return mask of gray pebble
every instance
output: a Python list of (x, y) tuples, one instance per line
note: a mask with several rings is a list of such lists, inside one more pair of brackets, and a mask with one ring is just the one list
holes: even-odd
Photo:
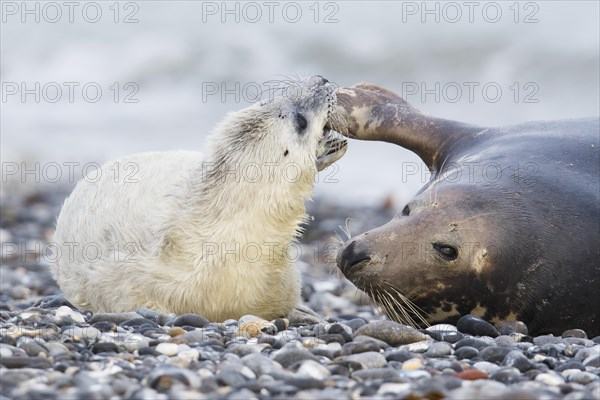
[(286, 368), (297, 362), (305, 360), (311, 360), (315, 361), (317, 359), (310, 351), (299, 345), (295, 343), (286, 344), (282, 349), (277, 351), (272, 354), (272, 360), (279, 363), (281, 365)]
[(33, 357), (37, 356), (41, 353), (43, 353), (48, 354), (48, 350), (44, 347), (35, 341), (32, 340), (19, 344), (19, 348), (23, 349), (27, 354), (29, 356)]
[(582, 371), (586, 370), (585, 369), (584, 365), (580, 362), (576, 361), (569, 361), (555, 368), (555, 371), (560, 372), (570, 369), (577, 369)]
[(468, 338), (464, 338), (455, 343), (455, 350), (456, 350), (462, 347), (467, 346), (475, 348), (480, 351), (485, 348), (489, 346), (489, 343), (479, 338), (474, 338), (470, 337)]
[(502, 367), (497, 371), (493, 373), (490, 377), (490, 379), (507, 384), (518, 382), (521, 378), (520, 372), (517, 368), (511, 367)]
[(357, 330), (359, 328), (363, 326), (368, 322), (361, 318), (356, 318), (348, 321), (345, 321), (344, 324), (351, 328), (353, 331), (353, 332)]
[(550, 334), (551, 335), (543, 335), (535, 337), (533, 343), (537, 346), (542, 346), (548, 344), (564, 344), (564, 340), (560, 337), (556, 337)]
[(486, 321), (476, 316), (470, 314), (464, 316), (459, 319), (456, 325), (457, 328), (460, 332), (478, 336), (484, 336), (495, 337), (499, 336), (499, 334), (495, 327)]
[(403, 350), (398, 351), (397, 349), (386, 354), (386, 357), (385, 355), (387, 361), (392, 361), (403, 362), (413, 358), (413, 356), (410, 352)]
[(489, 362), (496, 363), (501, 363), (504, 359), (508, 353), (510, 353), (512, 349), (510, 347), (500, 346), (491, 346), (485, 348), (481, 350), (479, 354), (482, 359)]
[(138, 309), (135, 312), (144, 318), (151, 320), (158, 323), (158, 320), (161, 315), (161, 313), (157, 311), (143, 307)]
[(454, 354), (458, 360), (467, 359), (471, 359), (476, 357), (479, 355), (479, 351), (476, 348), (468, 346), (463, 346), (455, 350)]
[(588, 337), (585, 331), (584, 331), (580, 329), (571, 329), (563, 332), (561, 336), (564, 338), (571, 338), (569, 337), (578, 338), (587, 339)]
[(313, 360), (303, 360), (300, 364), (296, 372), (297, 376), (305, 377), (317, 380), (322, 380), (328, 377), (330, 374), (329, 370), (320, 364), (320, 363)]
[(381, 380), (385, 382), (402, 382), (400, 375), (396, 370), (389, 368), (373, 368), (369, 369), (363, 369), (356, 371), (351, 374), (352, 379), (356, 379), (359, 381), (377, 380)]
[(333, 360), (333, 362), (350, 366), (355, 369), (357, 366), (364, 369), (375, 368), (380, 368), (385, 366), (386, 362), (386, 358), (381, 354), (377, 352), (366, 352), (362, 353), (344, 356), (339, 357)]
[(217, 374), (215, 378), (218, 383), (225, 386), (230, 386), (236, 388), (241, 386), (246, 383), (246, 379), (241, 373), (234, 371), (224, 371), (224, 372)]
[(569, 375), (568, 380), (569, 382), (573, 382), (585, 385), (591, 382), (597, 381), (600, 379), (597, 375), (590, 372), (586, 372), (582, 371)]
[(382, 349), (379, 343), (380, 342), (373, 339), (371, 340), (365, 340), (347, 343), (342, 347), (342, 354), (345, 355), (361, 353), (366, 352), (378, 352)]
[(270, 374), (276, 371), (281, 371), (281, 365), (274, 362), (263, 354), (254, 353), (245, 356), (241, 359), (242, 363), (253, 371), (257, 376)]
[(583, 364), (585, 367), (589, 367), (600, 368), (600, 355), (592, 355), (590, 356), (584, 360)]
[(97, 353), (95, 354), (102, 353), (107, 353), (112, 352), (116, 353), (120, 352), (118, 347), (115, 343), (111, 342), (102, 342), (100, 343), (95, 343), (92, 347), (92, 352)]
[(42, 357), (2, 357), (0, 360), (0, 364), (9, 369), (14, 368), (29, 368), (44, 369), (51, 368), (52, 364), (49, 359)]
[(452, 354), (452, 348), (448, 343), (442, 342), (436, 342), (431, 344), (425, 353), (425, 357), (434, 357), (432, 358), (443, 357)]
[(134, 312), (127, 312), (125, 313), (95, 313), (92, 317), (88, 322), (89, 324), (93, 324), (97, 322), (111, 322), (118, 325), (126, 321), (141, 317), (140, 315)]
[(521, 352), (517, 350), (513, 350), (508, 353), (503, 360), (502, 365), (517, 368), (521, 373), (528, 371), (536, 366), (528, 360)]
[(495, 326), (500, 334), (501, 335), (510, 335), (515, 333), (519, 334), (528, 335), (528, 329), (525, 323), (518, 321), (502, 321)]
[(184, 314), (177, 317), (172, 321), (172, 326), (190, 326), (194, 327), (201, 328), (205, 327), (209, 322), (207, 319), (202, 316), (195, 314)]
[(391, 321), (376, 321), (363, 326), (356, 330), (354, 336), (362, 335), (372, 337), (383, 341), (392, 346), (397, 346), (416, 342), (429, 339), (429, 337), (410, 327)]

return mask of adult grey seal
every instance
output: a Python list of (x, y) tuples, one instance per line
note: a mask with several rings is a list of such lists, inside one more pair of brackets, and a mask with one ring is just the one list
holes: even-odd
[[(269, 319), (288, 315), (297, 308), (300, 297), (300, 277), (287, 250), (301, 232), (300, 226), (306, 219), (304, 202), (311, 196), (317, 170), (324, 169), (343, 155), (346, 149), (346, 140), (325, 128), (329, 114), (335, 103), (335, 87), (322, 77), (316, 76), (290, 85), (283, 95), (261, 102), (228, 116), (212, 134), (206, 153), (180, 151), (147, 153), (125, 157), (104, 165), (93, 179), (82, 179), (66, 201), (59, 216), (54, 241), (58, 251), (54, 272), (65, 295), (75, 305), (97, 312), (123, 312), (145, 307), (164, 312), (200, 314), (211, 320), (218, 321), (250, 314)], [(135, 173), (129, 180), (116, 179), (113, 169), (133, 165)]]
[(495, 322), (499, 320), (521, 320), (527, 324), (530, 332), (559, 334), (568, 328), (582, 328), (590, 335), (600, 335), (600, 279), (599, 118), (533, 122), (497, 128), (483, 127), (433, 117), (421, 113), (393, 92), (370, 84), (359, 85), (338, 90), (338, 109), (330, 123), (338, 132), (357, 139), (387, 141), (414, 151), (431, 171), (431, 179), (391, 222), (350, 239), (339, 252), (337, 262), (345, 276), (382, 306), (391, 318), (410, 323), (454, 323), (462, 315), (473, 314)]

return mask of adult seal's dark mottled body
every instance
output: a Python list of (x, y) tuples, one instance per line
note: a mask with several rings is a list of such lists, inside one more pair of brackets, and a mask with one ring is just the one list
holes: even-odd
[(338, 265), (347, 278), (378, 301), (392, 318), (412, 322), (420, 315), (429, 323), (454, 322), (462, 315), (471, 313), (492, 321), (520, 320), (526, 323), (532, 333), (551, 332), (558, 335), (568, 328), (582, 328), (591, 336), (600, 334), (600, 277), (599, 118), (525, 123), (508, 127), (486, 128), (426, 116), (390, 91), (371, 85), (362, 84), (338, 91), (338, 111), (330, 123), (338, 131), (358, 139), (387, 141), (408, 148), (420, 156), (432, 173), (431, 179), (391, 222), (349, 240), (338, 254)]

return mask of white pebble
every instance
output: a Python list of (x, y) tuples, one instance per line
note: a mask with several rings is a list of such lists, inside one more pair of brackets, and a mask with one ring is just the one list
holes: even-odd
[(301, 365), (297, 372), (297, 375), (302, 376), (308, 377), (321, 380), (328, 377), (330, 374), (329, 370), (317, 362), (312, 360), (304, 360)]
[(377, 394), (381, 395), (386, 394), (394, 394), (410, 390), (412, 384), (408, 383), (385, 383), (380, 386), (380, 387), (377, 393)]
[(419, 353), (423, 353), (428, 350), (429, 347), (431, 343), (431, 341), (421, 341), (419, 342), (413, 343), (408, 345), (408, 351), (411, 352)]
[(80, 323), (85, 323), (85, 320), (82, 314), (73, 310), (67, 306), (60, 306), (56, 311), (55, 315), (56, 317), (61, 319), (66, 317), (70, 317), (73, 321)]
[(481, 371), (487, 372), (489, 376), (501, 368), (497, 365), (486, 361), (479, 361), (481, 362), (477, 362), (472, 366), (475, 368)]
[(546, 373), (541, 373), (536, 376), (535, 380), (543, 383), (550, 386), (557, 386), (561, 384), (565, 383), (564, 379), (561, 377), (557, 375)]
[(564, 378), (568, 378), (571, 375), (581, 372), (579, 369), (568, 369), (561, 372), (561, 373)]
[(13, 353), (12, 352), (9, 348), (4, 347), (0, 347), (0, 357), (12, 357)]
[(149, 339), (141, 334), (136, 333), (130, 335), (125, 338), (125, 340), (119, 341), (119, 344), (123, 346), (125, 350), (129, 352), (133, 352), (141, 348), (149, 346)]
[(456, 332), (457, 330), (458, 329), (454, 326), (449, 324), (437, 324), (426, 328), (427, 331), (438, 332)]
[(199, 354), (198, 350), (194, 349), (190, 349), (188, 350), (180, 351), (177, 355), (183, 359), (188, 361), (189, 362), (196, 360), (198, 360)]
[(167, 356), (173, 356), (177, 354), (178, 352), (178, 345), (174, 343), (161, 343), (157, 345), (156, 350), (158, 352)]

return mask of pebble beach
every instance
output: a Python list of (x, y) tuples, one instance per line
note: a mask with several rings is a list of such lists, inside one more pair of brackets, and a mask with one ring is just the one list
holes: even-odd
[(465, 315), (454, 325), (435, 325), (422, 330), (388, 320), (378, 307), (339, 274), (335, 266), (335, 250), (348, 231), (355, 234), (387, 222), (395, 214), (390, 202), (384, 202), (378, 207), (343, 207), (319, 197), (307, 206), (311, 216), (297, 250), (296, 265), (303, 273), (302, 302), (320, 316), (291, 321), (285, 318), (268, 321), (249, 314), (237, 320), (212, 322), (197, 314), (163, 314), (144, 308), (125, 313), (95, 313), (77, 308), (64, 299), (48, 268), (53, 257), (48, 253), (57, 214), (71, 187), (42, 187), (26, 193), (15, 190), (3, 192), (1, 209), (0, 326), (0, 399), (405, 399), (600, 399), (600, 337), (591, 337), (575, 326), (558, 336), (548, 335), (532, 336), (524, 323), (507, 321), (494, 325), (475, 316)]

